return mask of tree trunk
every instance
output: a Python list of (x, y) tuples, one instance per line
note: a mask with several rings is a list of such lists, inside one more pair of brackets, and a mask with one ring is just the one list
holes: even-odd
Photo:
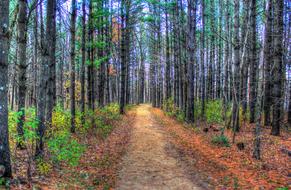
[(53, 123), (52, 122), (52, 114), (56, 99), (56, 61), (55, 57), (56, 47), (56, 0), (50, 0), (52, 1), (48, 1), (47, 12), (46, 33), (46, 34), (48, 41), (48, 50), (49, 58), (48, 77), (47, 98), (47, 102), (46, 119), (49, 124)]
[(288, 122), (290, 126), (291, 124), (291, 86), (290, 84), (289, 91), (289, 100), (288, 113)]
[(250, 115), (250, 123), (256, 122), (255, 121), (255, 115), (256, 115), (255, 111), (257, 95), (256, 89), (257, 91), (257, 76), (256, 78), (257, 72), (257, 67), (258, 63), (257, 62), (256, 43), (256, 0), (251, 0), (251, 15), (250, 19), (251, 31), (251, 38), (250, 57), (250, 62), (251, 60), (250, 69), (250, 95), (249, 99)]
[(82, 14), (83, 12), (82, 19), (82, 43), (81, 48), (82, 54), (81, 71), (81, 110), (82, 116), (81, 121), (82, 119), (82, 125), (86, 124), (85, 123), (85, 120), (83, 114), (84, 116), (85, 108), (85, 71), (86, 53), (86, 1), (84, 0), (82, 2)]
[[(233, 93), (233, 127), (234, 133), (239, 130), (239, 109), (240, 105), (239, 100), (239, 95), (240, 89), (239, 91), (240, 83), (240, 56), (239, 58), (240, 51), (239, 32), (239, 0), (235, 0), (234, 3), (234, 50), (234, 55), (233, 62), (234, 66)], [(234, 137), (233, 140), (234, 142)]]
[(17, 41), (18, 49), (17, 47), (18, 52), (18, 56), (19, 56), (17, 65), (18, 67), (18, 112), (21, 113), (19, 120), (17, 124), (17, 128), (19, 139), (17, 143), (17, 147), (20, 148), (24, 148), (23, 140), (24, 141), (23, 137), (24, 133), (24, 129), (23, 128), (25, 120), (25, 108), (26, 88), (27, 90), (26, 82), (27, 78), (26, 77), (27, 64), (26, 63), (26, 56), (27, 34), (27, 1), (25, 0), (19, 0), (18, 3), (19, 8), (18, 17), (18, 22), (17, 20), (18, 26)]
[(9, 23), (9, 0), (1, 0), (0, 3), (0, 32), (0, 74), (1, 72), (0, 79), (0, 140), (0, 148), (1, 146), (0, 153), (0, 165), (4, 166), (5, 170), (2, 177), (12, 177), (11, 163), (10, 158), (9, 138), (8, 131), (8, 93), (7, 95), (8, 89), (8, 57), (9, 51), (8, 47), (9, 39), (8, 31)]
[[(166, 86), (165, 91), (165, 100), (168, 100), (171, 96), (171, 86), (170, 69), (171, 65), (170, 60), (170, 51), (169, 32), (168, 15), (168, 10), (167, 6), (166, 6), (165, 11), (165, 15), (166, 21), (165, 19), (166, 29), (166, 60), (165, 77)], [(166, 5), (169, 2), (168, 1), (168, 0), (165, 0)]]
[(267, 2), (266, 15), (267, 20), (265, 25), (264, 42), (264, 76), (265, 80), (264, 93), (265, 91), (264, 98), (264, 125), (269, 126), (271, 122), (270, 114), (272, 102), (271, 89), (272, 91), (272, 80), (271, 76), (272, 60), (271, 50), (272, 44), (272, 25), (273, 21), (271, 12), (272, 10), (273, 4), (272, 6), (273, 2), (272, 0), (268, 0)]
[[(43, 18), (43, 7), (41, 3), (40, 6), (40, 18), (41, 24), (40, 22), (41, 44), (41, 58), (40, 73), (40, 77), (38, 85), (38, 89), (37, 110), (38, 127), (37, 131), (38, 139), (37, 138), (36, 146), (35, 157), (42, 157), (44, 153), (44, 137), (46, 128), (45, 121), (46, 102), (47, 84), (48, 77), (47, 74), (47, 69), (49, 66), (49, 56), (48, 43), (51, 43), (50, 42), (47, 35), (45, 39), (44, 33)], [(51, 2), (49, 0), (47, 3), (47, 7), (52, 7), (50, 6), (49, 6)]]
[(283, 101), (282, 92), (282, 82), (283, 84), (282, 78), (283, 64), (282, 60), (283, 56), (283, 9), (284, 1), (282, 0), (278, 0), (274, 2), (274, 14), (275, 20), (274, 18), (275, 23), (274, 28), (274, 53), (273, 60), (274, 58), (273, 77), (273, 85), (274, 83), (273, 90), (274, 103), (273, 110), (273, 120), (272, 124), (271, 135), (279, 136), (280, 134), (280, 125), (283, 115), (281, 109), (282, 99)]
[(124, 114), (125, 101), (125, 97), (126, 79), (126, 60), (127, 62), (126, 55), (126, 38), (126, 31), (127, 33), (126, 26), (127, 28), (126, 24), (127, 24), (125, 19), (124, 12), (125, 3), (124, 0), (121, 0), (121, 38), (121, 75), (120, 100), (120, 114)]
[(70, 46), (71, 50), (70, 51), (71, 71), (71, 77), (70, 75), (71, 85), (70, 98), (71, 103), (70, 106), (71, 104), (70, 110), (71, 108), (71, 132), (74, 133), (75, 133), (75, 39), (76, 25), (77, 9), (76, 0), (72, 0), (72, 12), (71, 17), (70, 34), (71, 32)]
[(194, 122), (194, 68), (196, 60), (195, 59), (195, 52), (196, 34), (195, 36), (196, 28), (196, 15), (197, 1), (195, 0), (189, 0), (188, 3), (188, 36), (187, 43), (188, 63), (188, 71), (187, 75), (188, 83), (187, 107), (187, 111), (186, 115), (187, 121), (191, 123)]
[(254, 137), (255, 135), (254, 142), (254, 146), (253, 157), (258, 160), (261, 159), (261, 121), (262, 105), (263, 95), (262, 88), (263, 84), (258, 84), (257, 96), (256, 107), (256, 125), (255, 132)]
[(205, 65), (204, 60), (205, 42), (205, 36), (204, 38), (205, 32), (205, 0), (202, 0), (201, 10), (202, 8), (201, 14), (202, 22), (201, 41), (201, 54), (200, 52), (201, 60), (201, 74), (202, 78), (201, 93), (201, 115), (202, 119), (204, 119), (205, 113)]

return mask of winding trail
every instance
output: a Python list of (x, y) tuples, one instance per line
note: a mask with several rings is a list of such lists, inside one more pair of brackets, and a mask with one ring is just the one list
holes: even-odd
[(154, 116), (149, 105), (141, 105), (137, 107), (135, 121), (133, 126), (132, 133), (127, 153), (123, 158), (121, 165), (121, 170), (119, 174), (119, 179), (116, 185), (116, 190), (198, 190), (202, 189), (191, 181), (184, 168), (181, 167), (178, 160), (168, 154), (166, 150), (169, 142), (169, 136), (163, 131), (163, 127)]

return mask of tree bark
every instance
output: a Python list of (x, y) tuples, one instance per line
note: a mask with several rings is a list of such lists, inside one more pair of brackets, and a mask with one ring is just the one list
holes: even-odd
[(48, 71), (48, 76), (47, 99), (46, 121), (50, 124), (52, 123), (52, 114), (56, 99), (56, 60), (55, 56), (56, 48), (56, 0), (49, 0), (47, 6), (47, 15), (46, 30), (46, 34), (48, 42), (47, 44), (49, 60)]
[(265, 80), (264, 93), (265, 91), (264, 98), (264, 125), (269, 126), (271, 122), (270, 114), (271, 110), (272, 100), (272, 96), (271, 92), (272, 88), (272, 80), (271, 76), (272, 60), (271, 50), (272, 44), (272, 25), (273, 21), (271, 12), (272, 10), (273, 5), (273, 1), (272, 0), (268, 0), (267, 2), (266, 15), (267, 20), (265, 25), (264, 42), (264, 76)]
[(274, 18), (275, 16), (274, 23), (274, 53), (273, 60), (274, 58), (273, 77), (273, 95), (274, 99), (273, 112), (273, 120), (272, 124), (271, 135), (279, 136), (280, 134), (280, 125), (283, 115), (281, 109), (282, 99), (283, 101), (282, 92), (282, 86), (283, 80), (282, 82), (283, 61), (282, 63), (283, 57), (283, 11), (284, 1), (282, 0), (278, 0), (274, 2)]
[(204, 38), (205, 32), (205, 0), (202, 0), (201, 3), (201, 15), (202, 23), (201, 40), (201, 54), (200, 52), (201, 60), (201, 74), (202, 78), (201, 93), (201, 116), (203, 120), (205, 116), (205, 64), (204, 60), (205, 42), (205, 36)]
[(70, 106), (71, 112), (71, 132), (74, 133), (75, 133), (75, 92), (75, 39), (76, 25), (77, 9), (76, 0), (72, 0), (72, 9), (71, 20), (70, 31), (71, 35), (70, 42), (70, 56), (71, 68), (70, 77), (71, 87), (70, 94), (71, 108)]
[(10, 155), (8, 125), (8, 70), (9, 38), (9, 33), (8, 29), (9, 25), (9, 8), (10, 0), (1, 0), (0, 3), (0, 60), (0, 74), (1, 72), (0, 79), (0, 148), (0, 165), (4, 166), (5, 170), (2, 177), (12, 177), (12, 173)]
[(81, 118), (83, 126), (85, 124), (85, 120), (83, 115), (85, 111), (85, 71), (86, 53), (86, 1), (84, 0), (82, 2), (82, 38), (82, 43), (81, 48), (82, 54), (81, 71), (81, 108), (82, 118)]
[(26, 88), (27, 90), (26, 81), (27, 80), (26, 73), (27, 67), (26, 60), (26, 56), (27, 34), (27, 4), (27, 0), (19, 0), (18, 3), (19, 8), (17, 24), (18, 26), (17, 40), (18, 52), (18, 56), (19, 56), (17, 64), (18, 68), (18, 112), (21, 113), (20, 116), (19, 120), (17, 124), (17, 130), (19, 138), (19, 140), (17, 143), (17, 147), (20, 148), (24, 148), (24, 141), (23, 137), (24, 133), (24, 129), (23, 128), (25, 120), (25, 108)]
[(187, 109), (186, 117), (188, 122), (193, 123), (194, 121), (194, 68), (196, 60), (195, 59), (195, 52), (196, 34), (195, 36), (196, 28), (196, 18), (197, 0), (189, 0), (188, 3), (188, 38), (187, 43), (188, 63), (188, 69), (187, 76), (188, 82)]
[(126, 34), (127, 30), (126, 29), (126, 20), (124, 15), (125, 1), (123, 0), (121, 0), (121, 38), (121, 75), (120, 100), (120, 114), (124, 114), (125, 101), (125, 97), (126, 79), (126, 60), (127, 62), (126, 55)]
[(250, 60), (251, 61), (250, 68), (250, 95), (249, 99), (250, 115), (250, 123), (251, 123), (255, 122), (255, 118), (256, 114), (255, 111), (257, 95), (257, 75), (257, 68), (258, 62), (257, 64), (256, 41), (256, 0), (251, 0), (251, 19), (250, 17), (251, 24), (250, 22), (251, 28), (251, 41)]
[[(239, 98), (240, 97), (239, 95), (240, 89), (239, 91), (240, 83), (240, 59), (239, 55), (240, 50), (239, 33), (239, 0), (235, 0), (234, 3), (234, 49), (233, 53), (234, 53), (233, 63), (234, 65), (233, 94), (233, 99), (234, 97), (233, 104), (233, 125), (234, 135), (239, 129), (239, 109), (240, 105)], [(235, 137), (235, 136), (236, 135), (232, 136)], [(234, 142), (234, 137), (233, 140)]]
[[(166, 29), (166, 37), (165, 35), (166, 41), (166, 60), (165, 77), (165, 81), (166, 85), (165, 92), (165, 100), (168, 100), (171, 96), (171, 82), (170, 69), (171, 65), (170, 58), (170, 47), (169, 32), (168, 15), (168, 10), (167, 6), (166, 6), (165, 11), (165, 15), (166, 21), (165, 19)], [(169, 2), (168, 1), (168, 0), (165, 0), (166, 5)]]
[[(44, 36), (43, 15), (43, 9), (42, 2), (39, 7), (40, 7), (40, 21), (41, 45), (40, 44), (41, 52), (41, 58), (40, 73), (40, 77), (38, 85), (38, 89), (37, 110), (38, 127), (37, 131), (38, 139), (37, 138), (36, 146), (35, 157), (42, 157), (44, 153), (44, 138), (46, 127), (45, 119), (46, 105), (47, 82), (48, 78), (47, 74), (47, 69), (49, 66), (49, 54), (48, 43), (50, 43), (48, 36)], [(51, 3), (49, 0), (47, 3), (47, 7), (51, 7), (49, 3)]]

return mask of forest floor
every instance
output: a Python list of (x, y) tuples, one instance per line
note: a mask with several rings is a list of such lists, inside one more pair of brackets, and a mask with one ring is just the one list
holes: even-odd
[[(290, 132), (283, 131), (280, 137), (269, 136), (270, 128), (264, 128), (262, 132), (262, 161), (257, 161), (252, 158), (252, 148), (253, 134), (251, 125), (245, 126), (237, 136), (236, 142), (243, 142), (245, 146), (244, 150), (240, 150), (234, 145), (227, 147), (216, 146), (210, 141), (221, 132), (212, 131), (208, 124), (200, 123), (198, 127), (188, 125), (168, 116), (162, 110), (143, 104), (133, 108), (119, 121), (114, 124), (115, 128), (106, 139), (102, 139), (93, 131), (88, 133), (86, 137), (79, 137), (80, 140), (88, 146), (86, 151), (77, 167), (72, 167), (65, 165), (56, 168), (48, 175), (34, 178), (34, 189), (52, 190), (57, 189), (100, 189), (107, 190), (111, 189), (124, 190), (152, 190), (175, 189), (179, 190), (202, 189), (213, 189), (222, 190), (235, 189), (276, 190), (281, 186), (283, 190), (291, 188), (291, 176), (290, 155), (283, 150), (291, 150), (291, 137)], [(225, 134), (230, 140), (232, 133), (228, 129)], [(24, 189), (25, 185), (11, 189)], [(206, 132), (202, 129), (206, 127), (210, 129)]]
[[(262, 127), (261, 138), (261, 160), (256, 160), (252, 157), (253, 143), (253, 133), (254, 125), (244, 124), (236, 137), (236, 143), (243, 142), (245, 146), (243, 150), (239, 150), (237, 146), (230, 143), (230, 147), (224, 147), (216, 145), (211, 142), (213, 138), (219, 136), (221, 132), (217, 130), (220, 126), (212, 125), (205, 123), (198, 123), (194, 126), (186, 124), (168, 116), (161, 110), (156, 108), (152, 108), (152, 112), (164, 127), (164, 131), (172, 136), (169, 143), (180, 154), (176, 157), (182, 160), (187, 166), (188, 170), (197, 175), (208, 184), (209, 189), (225, 190), (232, 189), (238, 189), (247, 190), (251, 189), (258, 190), (286, 190), (291, 189), (291, 157), (290, 153), (291, 147), (291, 133), (287, 129), (282, 130), (280, 136), (270, 136), (270, 127)], [(225, 135), (228, 139), (232, 139), (233, 134), (231, 130), (226, 130)], [(205, 128), (209, 128), (207, 132), (204, 131)]]

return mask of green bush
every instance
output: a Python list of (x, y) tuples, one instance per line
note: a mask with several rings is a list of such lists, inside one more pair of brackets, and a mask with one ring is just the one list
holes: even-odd
[(32, 107), (25, 109), (25, 119), (23, 127), (23, 133), (24, 131), (23, 137), (18, 136), (17, 128), (17, 124), (23, 112), (21, 111), (18, 112), (9, 110), (8, 122), (8, 126), (11, 139), (13, 143), (13, 145), (17, 143), (24, 145), (34, 146), (32, 145), (34, 144), (37, 137), (36, 130), (38, 126), (38, 121), (36, 118), (36, 110), (34, 107)]
[(52, 169), (52, 165), (48, 162), (47, 162), (42, 159), (37, 159), (36, 165), (38, 170), (41, 175), (46, 175), (50, 173)]
[(230, 147), (230, 143), (228, 138), (226, 136), (222, 135), (218, 136), (216, 136), (212, 138), (211, 142), (214, 144), (221, 146), (228, 147)]
[(205, 116), (208, 123), (213, 123), (222, 124), (223, 122), (223, 106), (222, 101), (218, 100), (213, 100), (215, 101), (209, 101), (206, 103)]
[(57, 162), (61, 162), (63, 161), (70, 164), (70, 165), (74, 166), (78, 165), (78, 163), (82, 154), (83, 154), (85, 150), (85, 146), (80, 144), (78, 141), (73, 138), (69, 132), (61, 132), (57, 133), (52, 137), (48, 140), (48, 148), (52, 155), (53, 160)]
[(97, 131), (99, 135), (103, 138), (105, 138), (110, 134), (113, 129), (112, 123), (111, 122), (120, 118), (119, 107), (119, 105), (117, 104), (110, 104), (99, 110), (95, 113), (95, 117), (94, 121), (97, 126)]
[(201, 118), (201, 114), (202, 104), (200, 101), (195, 101), (194, 110), (194, 116), (196, 121), (197, 119)]
[(174, 102), (174, 98), (172, 97), (169, 98), (163, 101), (163, 108), (167, 115), (171, 116), (175, 116), (176, 114), (177, 108), (175, 106)]
[(120, 116), (119, 111), (119, 105), (115, 103), (111, 104), (110, 104), (106, 106), (100, 110), (101, 116), (105, 117), (104, 118), (104, 119), (109, 120), (115, 120), (119, 119)]
[(175, 118), (176, 117), (178, 121), (183, 122), (181, 121), (185, 121), (185, 115), (183, 111), (179, 110), (177, 110), (175, 114)]
[(290, 188), (286, 187), (281, 187), (279, 188), (275, 189), (277, 190), (288, 190)]
[(17, 124), (19, 115), (18, 112), (13, 111), (9, 111), (8, 122), (8, 127), (10, 136), (13, 142), (14, 143), (10, 143), (14, 145), (16, 141), (17, 137)]
[[(59, 104), (54, 109), (52, 116), (52, 120), (51, 127), (49, 127), (45, 137), (51, 157), (56, 162), (66, 162), (74, 166), (78, 164), (81, 156), (85, 150), (85, 146), (79, 143), (70, 133), (71, 121), (71, 112), (63, 109)], [(119, 109), (119, 104), (110, 104), (101, 109), (98, 109), (94, 111), (88, 109), (84, 114), (77, 109), (75, 121), (77, 133), (86, 133), (91, 126), (96, 126), (97, 131), (104, 139), (110, 134), (113, 129), (111, 122), (120, 118)], [(25, 110), (26, 117), (23, 128), (24, 130), (24, 137), (22, 138), (18, 137), (17, 130), (17, 123), (22, 113), (22, 112), (9, 111), (9, 131), (12, 142), (13, 141), (12, 145), (14, 145), (18, 142), (23, 141), (23, 144), (32, 150), (38, 137), (36, 132), (38, 125), (38, 121), (36, 117), (36, 109), (32, 107)], [(37, 166), (41, 173), (46, 173), (50, 169), (49, 165), (39, 162)], [(84, 118), (84, 126), (82, 123), (82, 118)]]
[(54, 109), (52, 116), (52, 125), (51, 129), (50, 129), (52, 133), (59, 131), (68, 131), (70, 130), (71, 122), (70, 124), (71, 119), (71, 115), (69, 111), (64, 110), (60, 105), (57, 105)]

